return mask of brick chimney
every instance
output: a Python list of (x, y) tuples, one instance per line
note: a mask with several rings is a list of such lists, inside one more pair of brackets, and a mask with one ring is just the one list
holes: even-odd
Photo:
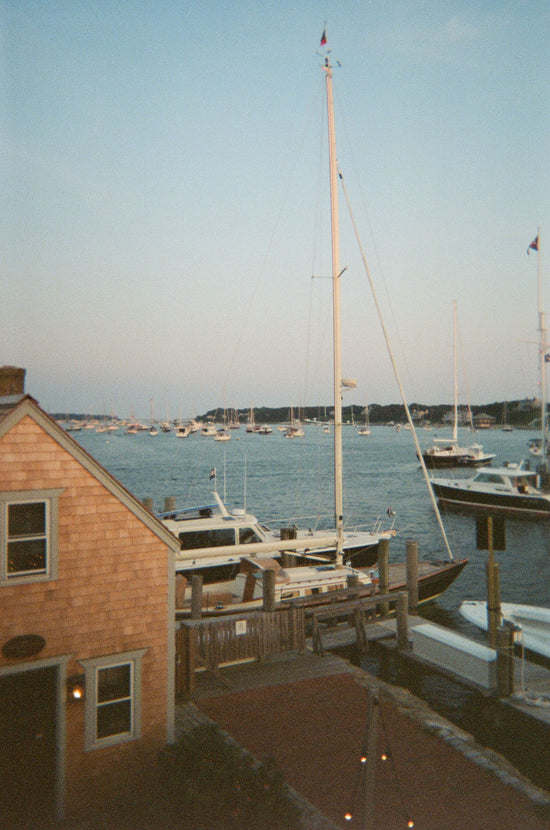
[(12, 366), (0, 366), (0, 398), (12, 398), (14, 401), (24, 396), (25, 392), (25, 381), (26, 369)]

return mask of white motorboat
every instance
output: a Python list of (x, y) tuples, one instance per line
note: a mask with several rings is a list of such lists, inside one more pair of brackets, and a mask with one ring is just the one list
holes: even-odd
[(539, 474), (526, 468), (520, 463), (498, 468), (481, 468), (474, 476), (466, 478), (431, 478), (431, 485), (434, 493), (441, 505), (481, 512), (487, 512), (511, 516), (538, 518), (550, 518), (550, 493), (545, 492), (537, 486)]
[[(550, 608), (510, 603), (501, 603), (501, 623), (510, 623), (518, 628), (516, 641), (529, 650), (550, 658)], [(481, 601), (464, 601), (459, 609), (463, 617), (477, 627), (483, 630), (488, 630), (487, 602)]]
[[(204, 506), (172, 510), (158, 515), (169, 530), (180, 540), (181, 552), (176, 561), (176, 570), (189, 578), (195, 573), (202, 573), (205, 585), (234, 577), (239, 569), (241, 559), (254, 553), (261, 557), (280, 556), (282, 551), (289, 552), (294, 561), (302, 563), (320, 561), (326, 564), (334, 561), (336, 548), (335, 534), (333, 530), (322, 530), (300, 529), (292, 522), (280, 523), (279, 527), (271, 528), (243, 509), (231, 509), (224, 504), (218, 493), (213, 491), (214, 502)], [(378, 544), (381, 539), (391, 539), (394, 535), (394, 529), (382, 530), (374, 527), (372, 530), (362, 529), (352, 529), (344, 535), (342, 560), (346, 565), (369, 568), (376, 564), (378, 553)]]

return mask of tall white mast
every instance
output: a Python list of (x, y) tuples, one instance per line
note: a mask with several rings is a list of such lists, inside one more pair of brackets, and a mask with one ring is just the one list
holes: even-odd
[(537, 232), (536, 242), (537, 262), (537, 286), (538, 308), (538, 319), (540, 339), (540, 361), (541, 395), (541, 454), (543, 471), (546, 471), (547, 448), (546, 447), (546, 431), (547, 417), (546, 410), (547, 406), (546, 383), (546, 354), (548, 349), (547, 334), (542, 306), (542, 295), (541, 274), (540, 251), (541, 246), (540, 231), (540, 227)]
[(327, 56), (323, 67), (325, 72), (327, 104), (331, 209), (332, 269), (333, 303), (334, 379), (334, 475), (335, 517), (337, 538), (336, 555), (336, 563), (341, 565), (343, 558), (343, 498), (342, 475), (342, 392), (341, 359), (340, 308), (340, 281), (339, 246), (337, 175), (337, 164), (335, 138), (332, 81), (332, 67)]
[(455, 299), (453, 302), (453, 328), (454, 350), (454, 418), (453, 437), (455, 444), (458, 440), (458, 392), (457, 369), (457, 303)]

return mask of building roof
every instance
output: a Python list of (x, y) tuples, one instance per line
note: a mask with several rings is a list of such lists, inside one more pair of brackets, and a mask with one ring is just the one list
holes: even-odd
[[(38, 404), (30, 395), (0, 396), (0, 439), (25, 417), (30, 417), (54, 440), (104, 486), (140, 520), (175, 552), (180, 552), (180, 542), (142, 503), (100, 464), (49, 415)], [(17, 400), (10, 400), (13, 396)]]

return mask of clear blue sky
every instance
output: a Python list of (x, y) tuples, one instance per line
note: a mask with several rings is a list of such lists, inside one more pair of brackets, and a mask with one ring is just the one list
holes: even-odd
[[(550, 315), (550, 6), (547, 1), (343, 0), (336, 2), (182, 2), (107, 0), (4, 0), (0, 3), (1, 229), (0, 362), (27, 368), (27, 389), (48, 409), (147, 415), (151, 397), (158, 416), (200, 413), (224, 401), (228, 407), (330, 403), (330, 282), (310, 278), (330, 272), (323, 73), (317, 51), (324, 24), (334, 63), (338, 155), (410, 403), (452, 401), (452, 301), (457, 299), (464, 368), (459, 390), (475, 403), (537, 395), (537, 257), (525, 254), (540, 225), (544, 307)], [(359, 383), (345, 403), (388, 403), (400, 400), (342, 200), (342, 253), (343, 373)]]

